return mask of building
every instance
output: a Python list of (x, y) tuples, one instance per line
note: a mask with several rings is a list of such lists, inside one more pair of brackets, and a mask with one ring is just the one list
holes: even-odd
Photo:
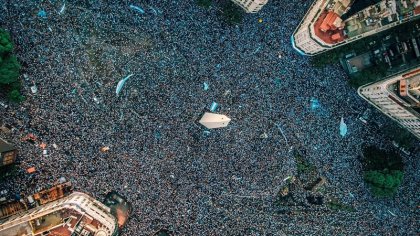
[(353, 74), (364, 70), (369, 67), (373, 66), (372, 59), (372, 54), (369, 52), (358, 55), (354, 53), (346, 55), (344, 58), (340, 59), (343, 66), (343, 67), (348, 74)]
[(58, 184), (53, 187), (49, 189), (43, 190), (34, 194), (32, 197), (34, 202), (38, 205), (43, 205), (50, 202), (55, 201), (68, 195), (73, 191), (73, 188), (71, 182), (67, 182), (59, 184)]
[(119, 228), (123, 228), (123, 227), (127, 222), (129, 218), (132, 211), (132, 207), (130, 203), (121, 195), (114, 191), (110, 191), (105, 198), (104, 203), (106, 206), (110, 208), (110, 212), (117, 218)]
[(259, 11), (268, 1), (269, 0), (232, 0), (233, 2), (242, 8), (248, 13), (255, 13)]
[(381, 81), (361, 86), (358, 90), (359, 95), (385, 114), (397, 122), (402, 126), (412, 133), (418, 138), (420, 138), (420, 67), (407, 72), (392, 76)]
[(74, 192), (69, 195), (59, 199), (13, 215), (7, 218), (0, 220), (0, 235), (15, 236), (19, 236), (23, 235), (30, 236), (58, 235), (67, 236), (75, 235), (79, 236), (111, 236), (118, 235), (119, 230), (117, 218), (111, 214), (110, 208), (89, 196), (83, 193), (78, 192)]
[(72, 193), (73, 189), (71, 182), (65, 182), (63, 181), (49, 189), (43, 190), (31, 195), (26, 198), (22, 198), (18, 199), (14, 196), (12, 199), (10, 195), (8, 197), (6, 190), (0, 199), (0, 219), (6, 218), (19, 212), (27, 210), (38, 206), (43, 205), (49, 202), (55, 201), (61, 198), (64, 198)]
[(12, 145), (1, 139), (0, 140), (0, 167), (14, 163), (16, 161), (17, 153), (17, 149)]
[(356, 13), (350, 16), (346, 14), (355, 0), (315, 0), (292, 36), (292, 45), (301, 55), (314, 55), (377, 33), (391, 28), (404, 22), (418, 18), (420, 15), (420, 0), (383, 0)]
[[(15, 200), (10, 200), (9, 202), (0, 205), (0, 219), (4, 218), (22, 211), (26, 210), (26, 207), (23, 202), (22, 202)], [(3, 199), (5, 199), (4, 196)]]

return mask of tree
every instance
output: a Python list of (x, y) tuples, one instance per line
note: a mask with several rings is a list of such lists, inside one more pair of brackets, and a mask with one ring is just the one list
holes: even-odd
[(0, 28), (0, 55), (4, 55), (8, 53), (11, 53), (13, 49), (13, 45), (11, 40), (10, 35), (8, 32), (3, 29)]
[(19, 90), (20, 88), (19, 73), (21, 67), (16, 57), (12, 54), (13, 48), (13, 44), (9, 33), (3, 29), (0, 29), (0, 91), (5, 93), (2, 95), (8, 95), (7, 97), (13, 101), (17, 102), (21, 102), (24, 98), (20, 94)]
[(18, 82), (19, 73), (20, 69), (20, 65), (17, 60), (15, 56), (10, 55), (0, 59), (0, 84), (5, 85), (9, 85)]
[(212, 4), (212, 0), (196, 0), (197, 5), (198, 5), (205, 8), (209, 8)]
[(8, 96), (9, 100), (13, 101), (14, 102), (19, 103), (23, 101), (24, 101), (24, 97), (21, 95), (19, 91), (15, 89), (10, 92), (9, 92)]
[(390, 196), (394, 195), (401, 183), (404, 175), (402, 171), (398, 170), (385, 170), (383, 171), (366, 171), (364, 177), (365, 181), (370, 185), (372, 192), (375, 196)]
[(223, 14), (229, 24), (234, 25), (239, 24), (242, 22), (244, 15), (244, 11), (239, 7), (232, 2), (230, 1), (229, 1), (225, 3), (223, 9)]
[(395, 194), (402, 181), (404, 175), (402, 158), (398, 154), (394, 152), (389, 152), (379, 149), (375, 147), (366, 147), (363, 152), (365, 158), (363, 162), (364, 174), (364, 179), (366, 183), (368, 183), (373, 194), (373, 195), (381, 197), (391, 196)]
[(367, 171), (364, 176), (365, 180), (372, 183), (376, 185), (383, 186), (385, 179), (384, 175), (380, 172), (376, 171)]
[(401, 156), (394, 152), (388, 152), (377, 148), (372, 146), (368, 147), (366, 147), (363, 151), (363, 153), (365, 158), (363, 164), (364, 164), (364, 168), (366, 171), (371, 170), (382, 170), (386, 169), (391, 170), (403, 170), (403, 164)]

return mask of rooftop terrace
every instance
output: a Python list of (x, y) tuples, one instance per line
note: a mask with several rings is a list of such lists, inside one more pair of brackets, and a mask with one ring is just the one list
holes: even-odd
[(116, 222), (114, 217), (109, 213), (110, 209), (99, 205), (100, 203), (84, 194), (76, 192), (67, 197), (38, 207), (5, 219), (0, 226), (0, 235), (15, 236), (80, 236), (107, 236), (114, 235), (116, 231)]
[(314, 26), (315, 35), (321, 39), (323, 41), (329, 44), (334, 44), (345, 40), (347, 38), (344, 34), (343, 30), (335, 26), (333, 23), (336, 19), (339, 16), (330, 12), (324, 11), (315, 23)]
[(328, 44), (334, 44), (371, 32), (373, 33), (383, 29), (383, 27), (396, 22), (420, 15), (420, 0), (414, 0), (410, 1), (404, 0), (397, 0), (391, 1), (383, 0), (360, 11), (343, 21), (341, 18), (351, 7), (353, 1), (345, 0), (331, 0), (326, 6), (320, 14), (313, 25), (315, 34), (319, 39)]

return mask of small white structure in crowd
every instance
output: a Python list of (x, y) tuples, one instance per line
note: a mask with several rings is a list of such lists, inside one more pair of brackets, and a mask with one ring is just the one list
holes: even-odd
[(343, 138), (347, 133), (347, 126), (344, 121), (343, 117), (341, 118), (340, 127), (340, 134)]
[(232, 0), (233, 2), (242, 8), (248, 13), (255, 13), (259, 11), (268, 1), (269, 0)]
[(231, 119), (224, 115), (217, 114), (206, 112), (200, 120), (199, 123), (206, 127), (206, 128), (211, 129), (225, 127), (228, 125), (231, 120)]
[(38, 90), (36, 85), (34, 85), (30, 87), (32, 93), (35, 94), (36, 94)]

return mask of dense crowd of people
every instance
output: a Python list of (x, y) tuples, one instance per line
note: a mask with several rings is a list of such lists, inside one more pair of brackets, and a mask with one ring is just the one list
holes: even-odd
[[(46, 0), (42, 1), (1, 1), (0, 26), (10, 31), (18, 58), (22, 65), (25, 102), (5, 109), (1, 107), (1, 121), (14, 127), (11, 134), (0, 134), (19, 146), (21, 174), (1, 186), (16, 192), (30, 193), (48, 186), (61, 177), (71, 180), (76, 189), (101, 199), (112, 189), (127, 197), (134, 207), (133, 214), (122, 235), (150, 235), (163, 227), (178, 235), (415, 235), (418, 230), (419, 215), (416, 209), (419, 177), (416, 173), (417, 159), (406, 157), (406, 176), (398, 194), (393, 199), (373, 199), (362, 179), (359, 157), (363, 145), (390, 146), (390, 140), (356, 118), (369, 107), (346, 82), (346, 75), (337, 64), (322, 69), (311, 67), (308, 58), (300, 56), (291, 48), (290, 37), (312, 1), (271, 1), (257, 14), (246, 15), (242, 24), (233, 27), (225, 23), (216, 4), (210, 9), (199, 8), (193, 1), (73, 1)], [(304, 151), (307, 157), (327, 180), (325, 194), (354, 207), (356, 212), (321, 210), (280, 214), (273, 203), (286, 177), (296, 175), (296, 163), (293, 156), (294, 150)], [(219, 104), (218, 113), (225, 114), (232, 119), (228, 127), (206, 131), (196, 122), (213, 101)], [(342, 116), (347, 124), (349, 133), (343, 138), (339, 133), (339, 124)], [(373, 110), (374, 120), (386, 126), (391, 120)], [(134, 74), (126, 83), (117, 97), (116, 83), (130, 74)], [(20, 139), (30, 133), (38, 139), (34, 144)], [(32, 176), (23, 172), (31, 166), (38, 171)], [(318, 99), (320, 106), (311, 109), (311, 99)], [(130, 4), (142, 7), (144, 13), (131, 9)], [(37, 93), (31, 93), (30, 86), (37, 86)], [(44, 155), (40, 143), (46, 143)], [(208, 90), (203, 89), (203, 82), (209, 85)], [(104, 147), (109, 147), (109, 151), (100, 151)]]

